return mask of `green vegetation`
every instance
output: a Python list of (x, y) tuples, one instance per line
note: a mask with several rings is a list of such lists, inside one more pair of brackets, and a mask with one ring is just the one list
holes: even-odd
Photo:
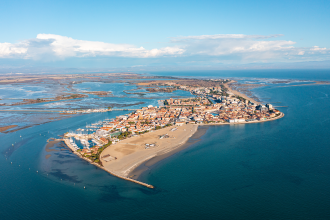
[(210, 103), (206, 105), (210, 106), (213, 102), (208, 98), (207, 98), (209, 102)]
[(166, 99), (164, 102), (164, 105), (169, 105), (169, 104)]
[(128, 124), (132, 125), (136, 123), (134, 122), (128, 122)]
[(243, 102), (245, 102), (246, 99), (242, 97), (238, 96), (236, 96), (236, 98)]
[(130, 134), (131, 136), (132, 132), (126, 131), (124, 133), (123, 131), (120, 135), (119, 134), (117, 138), (121, 140), (127, 138)]
[(103, 151), (104, 150), (112, 144), (112, 143), (110, 140), (108, 143), (99, 148), (96, 154), (88, 155), (85, 156), (90, 158), (89, 159), (96, 163), (100, 163), (100, 156)]
[(138, 132), (138, 134), (142, 134), (150, 132), (148, 131), (150, 130), (146, 130), (142, 132)]

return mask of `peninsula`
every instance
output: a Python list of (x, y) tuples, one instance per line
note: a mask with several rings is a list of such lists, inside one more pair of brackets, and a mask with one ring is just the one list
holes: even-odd
[[(176, 89), (188, 91), (196, 97), (190, 98), (160, 100), (160, 106), (149, 106), (136, 110), (129, 114), (118, 116), (114, 119), (103, 122), (102, 126), (93, 133), (89, 134), (73, 133), (74, 132), (64, 134), (64, 141), (71, 150), (82, 158), (100, 167), (110, 173), (121, 178), (128, 180), (153, 188), (153, 186), (134, 180), (131, 175), (132, 171), (146, 161), (158, 156), (166, 154), (177, 149), (185, 143), (197, 130), (198, 126), (205, 125), (220, 125), (250, 123), (256, 123), (279, 119), (285, 115), (275, 108), (270, 104), (263, 105), (236, 91), (229, 88), (230, 80), (200, 80), (196, 81), (186, 80), (173, 80), (170, 82), (157, 82), (140, 83), (149, 86), (156, 84), (170, 89)], [(83, 149), (79, 148), (75, 142), (76, 139), (84, 145)]]

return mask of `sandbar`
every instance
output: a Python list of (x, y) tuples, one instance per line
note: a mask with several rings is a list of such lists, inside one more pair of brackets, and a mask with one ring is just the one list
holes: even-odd
[(0, 127), (0, 132), (3, 132), (7, 130), (18, 126), (16, 125), (9, 125), (11, 126), (6, 126)]

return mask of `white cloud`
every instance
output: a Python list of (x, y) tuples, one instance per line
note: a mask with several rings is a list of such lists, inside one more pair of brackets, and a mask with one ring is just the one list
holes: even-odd
[(63, 59), (73, 57), (77, 58), (82, 57), (99, 57), (97, 56), (114, 57), (149, 58), (157, 57), (161, 58), (168, 57), (177, 57), (174, 62), (198, 62), (202, 60), (208, 60), (212, 57), (224, 63), (241, 63), (289, 61), (310, 60), (309, 61), (330, 59), (329, 54), (329, 49), (316, 46), (309, 48), (299, 48), (294, 46), (296, 42), (271, 38), (281, 37), (283, 35), (271, 35), (267, 36), (261, 35), (225, 34), (190, 36), (184, 36), (172, 38), (166, 47), (150, 49), (129, 44), (116, 44), (94, 41), (79, 40), (64, 36), (51, 34), (38, 34), (36, 38), (25, 40), (14, 44), (8, 43), (0, 43), (0, 58), (32, 59), (45, 61)]
[(260, 39), (273, 38), (282, 36), (284, 35), (279, 34), (275, 35), (271, 35), (267, 36), (263, 35), (253, 35), (235, 34), (217, 34), (213, 35), (209, 35), (191, 36), (185, 36), (177, 37), (173, 38), (173, 41), (177, 40), (194, 39), (200, 40), (211, 39), (236, 39), (249, 38)]
[(105, 56), (137, 57), (144, 58), (171, 55), (178, 55), (184, 53), (183, 49), (176, 47), (168, 47), (148, 50), (142, 47), (138, 47), (128, 44), (116, 44), (94, 41), (79, 40), (64, 36), (51, 34), (38, 34), (36, 38), (20, 42), (16, 44), (4, 43), (0, 43), (0, 57), (4, 58), (19, 57), (17, 56), (27, 59), (42, 59), (45, 54), (53, 58), (59, 58), (61, 59), (69, 57), (82, 57)]
[(237, 34), (233, 35), (227, 34), (225, 35), (211, 35), (193, 36), (174, 38), (172, 42), (177, 44), (181, 44), (185, 51), (185, 55), (196, 55), (219, 56), (230, 56), (236, 60), (243, 60), (247, 61), (251, 60), (255, 61), (262, 60), (276, 59), (279, 57), (283, 57), (285, 56), (284, 52), (289, 54), (294, 47), (295, 42), (291, 41), (279, 40), (262, 40), (268, 38), (281, 36), (279, 35), (268, 36), (254, 35), (247, 35)]
[[(246, 62), (244, 63), (259, 62), (297, 61), (301, 59), (315, 60), (317, 55), (320, 57), (316, 59), (328, 59), (329, 57), (321, 56), (326, 48), (312, 47), (314, 48), (305, 48), (293, 47), (297, 43), (293, 41), (274, 39), (269, 39), (284, 36), (282, 35), (271, 35), (267, 36), (259, 35), (229, 34), (218, 34), (214, 35), (205, 35), (181, 37), (172, 38), (172, 43), (179, 44), (185, 51), (184, 55), (215, 56), (223, 59), (225, 63), (232, 63), (234, 62), (239, 63)], [(306, 56), (305, 50), (313, 50), (314, 56), (311, 51)], [(304, 58), (300, 55), (305, 55)]]
[(16, 44), (4, 43), (0, 43), (0, 58), (10, 57), (14, 55), (21, 55), (26, 53), (27, 52), (27, 48), (25, 44), (24, 46), (24, 43)]
[(309, 50), (316, 51), (323, 51), (328, 49), (326, 48), (319, 48), (319, 46), (315, 46)]

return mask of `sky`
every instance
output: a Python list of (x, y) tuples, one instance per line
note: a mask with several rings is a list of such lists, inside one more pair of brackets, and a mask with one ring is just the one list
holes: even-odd
[(173, 1), (169, 0), (165, 1), (45, 1), (13, 1), (1, 1), (0, 14), (0, 69), (13, 70), (21, 69), (60, 68), (100, 69), (119, 70), (162, 70), (199, 69), (291, 68), (330, 68), (330, 0), (270, 1)]

